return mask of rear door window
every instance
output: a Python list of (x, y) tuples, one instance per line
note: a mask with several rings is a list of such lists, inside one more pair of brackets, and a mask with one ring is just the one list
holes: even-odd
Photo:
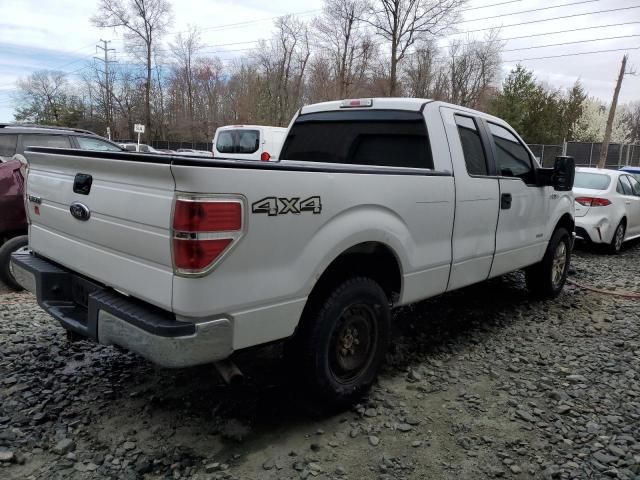
[(17, 145), (17, 141), (18, 137), (17, 134), (2, 134), (0, 137), (0, 156), (7, 157), (12, 157), (16, 153)]
[(423, 115), (419, 112), (388, 110), (346, 110), (313, 113), (300, 115), (296, 120), (284, 144), (280, 158), (286, 160), (379, 166), (385, 166), (433, 169), (433, 163), (427, 130)]
[(259, 130), (253, 130), (237, 129), (235, 130), (224, 130), (219, 133), (216, 143), (216, 149), (221, 153), (249, 154), (254, 153), (260, 148), (260, 134)]
[(623, 192), (621, 192), (625, 195), (633, 195), (633, 193), (632, 188), (627, 176), (623, 175), (619, 177), (619, 183), (622, 188)]
[(40, 147), (63, 148), (70, 148), (71, 146), (69, 138), (65, 135), (30, 134), (22, 135), (22, 144), (25, 149), (30, 146)]
[(85, 150), (108, 151), (121, 151), (120, 148), (110, 143), (100, 139), (88, 137), (76, 136), (75, 138), (77, 141), (80, 149)]
[(635, 176), (627, 176), (627, 178), (631, 186), (633, 194), (637, 196), (640, 196), (640, 183), (633, 177)]
[(469, 175), (482, 176), (488, 175), (488, 169), (486, 156), (478, 129), (473, 118), (460, 115), (455, 115), (456, 122), (465, 160), (467, 171)]

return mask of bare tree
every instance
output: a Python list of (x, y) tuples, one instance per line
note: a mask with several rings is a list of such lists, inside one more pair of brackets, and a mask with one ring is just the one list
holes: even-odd
[(416, 41), (435, 37), (447, 31), (458, 16), (460, 8), (467, 0), (373, 0), (368, 9), (369, 17), (363, 19), (375, 28), (376, 33), (389, 43), (390, 51), (389, 82), (388, 95), (393, 96), (398, 95), (398, 65), (405, 57)]
[(370, 59), (367, 54), (371, 51), (371, 40), (362, 27), (362, 19), (367, 9), (367, 5), (364, 0), (326, 0), (322, 16), (316, 19), (313, 25), (317, 33), (319, 42), (326, 54), (332, 58), (336, 85), (336, 94), (340, 99), (349, 95), (349, 91), (354, 82), (358, 72), (367, 68), (366, 62)]
[(92, 17), (92, 23), (101, 28), (122, 28), (129, 51), (135, 56), (144, 59), (146, 70), (145, 95), (145, 123), (150, 132), (152, 127), (151, 122), (151, 95), (152, 83), (153, 51), (156, 43), (166, 31), (171, 21), (171, 7), (167, 0), (99, 0), (98, 13)]
[(254, 55), (264, 79), (265, 92), (264, 105), (268, 112), (267, 117), (270, 122), (276, 125), (285, 125), (302, 102), (302, 91), (306, 69), (311, 54), (309, 42), (309, 34), (306, 24), (290, 15), (276, 19), (276, 32), (270, 42), (262, 41)]
[(71, 107), (71, 98), (70, 87), (64, 72), (56, 71), (41, 70), (35, 72), (28, 77), (17, 82), (19, 92), (17, 97), (18, 105), (14, 116), (17, 121), (28, 121), (38, 123), (61, 125), (65, 125), (65, 118)]
[(185, 35), (180, 33), (176, 36), (175, 43), (171, 44), (171, 49), (176, 65), (175, 72), (177, 77), (184, 87), (184, 93), (186, 96), (186, 109), (187, 125), (193, 141), (195, 135), (194, 126), (194, 87), (195, 79), (194, 70), (195, 56), (202, 47), (199, 31), (196, 27), (190, 27)]
[(439, 50), (433, 41), (427, 41), (421, 45), (408, 57), (404, 71), (406, 90), (410, 96), (421, 98), (433, 98), (442, 99), (442, 92), (436, 93), (436, 84), (442, 71), (441, 62), (439, 56)]
[(464, 41), (458, 40), (451, 43), (449, 47), (448, 72), (449, 83), (448, 88), (448, 100), (453, 103), (472, 108), (478, 108), (483, 95), (497, 78), (501, 66), (500, 52), (504, 43), (498, 39), (498, 31), (493, 31), (482, 41), (468, 39)]

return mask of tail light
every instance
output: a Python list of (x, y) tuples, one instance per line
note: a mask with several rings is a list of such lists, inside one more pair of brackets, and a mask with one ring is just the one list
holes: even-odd
[(584, 206), (590, 207), (607, 206), (612, 204), (608, 199), (596, 197), (576, 197), (574, 200)]
[(178, 196), (175, 202), (173, 217), (173, 236), (172, 240), (174, 268), (177, 274), (188, 275), (203, 275), (212, 269), (242, 236), (244, 229), (244, 212), (243, 203), (240, 198), (208, 197), (200, 196)]
[(260, 157), (261, 161), (269, 161), (271, 157), (269, 153), (267, 152), (263, 152)]

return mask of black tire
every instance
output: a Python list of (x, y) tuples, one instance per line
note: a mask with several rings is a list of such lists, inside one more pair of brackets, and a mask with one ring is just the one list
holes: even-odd
[(620, 222), (616, 228), (611, 243), (607, 247), (607, 251), (611, 254), (616, 255), (621, 251), (622, 245), (624, 241), (624, 237), (626, 232), (626, 224), (623, 218)]
[[(558, 296), (562, 290), (566, 281), (571, 259), (571, 237), (568, 231), (563, 228), (558, 228), (552, 236), (549, 242), (543, 259), (538, 263), (526, 269), (525, 272), (526, 283), (529, 290), (536, 296), (542, 298), (554, 298)], [(559, 254), (562, 254), (563, 264), (560, 258)]]
[(28, 236), (24, 235), (22, 236), (18, 236), (10, 239), (1, 246), (0, 247), (0, 280), (10, 288), (16, 290), (21, 290), (22, 288), (16, 281), (10, 269), (10, 259), (13, 252), (28, 245)]
[(390, 332), (390, 310), (388, 298), (378, 283), (368, 277), (356, 277), (345, 281), (321, 298), (310, 298), (310, 303), (305, 310), (299, 330), (288, 346), (285, 359), (297, 374), (296, 378), (303, 382), (310, 399), (323, 408), (341, 408), (354, 403), (367, 391), (375, 380), (388, 348)]

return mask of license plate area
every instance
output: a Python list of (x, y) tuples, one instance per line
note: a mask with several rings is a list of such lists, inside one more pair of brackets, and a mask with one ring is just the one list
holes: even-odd
[(83, 278), (73, 275), (71, 289), (73, 303), (82, 307), (88, 310), (88, 296), (92, 293), (102, 288), (98, 285)]

